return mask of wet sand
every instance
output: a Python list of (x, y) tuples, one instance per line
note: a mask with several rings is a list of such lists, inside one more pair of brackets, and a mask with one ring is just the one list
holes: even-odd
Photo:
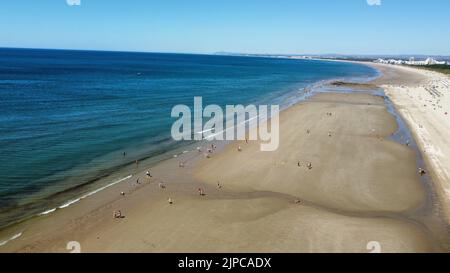
[[(70, 240), (80, 242), (82, 252), (368, 252), (368, 242), (379, 242), (382, 252), (422, 252), (447, 251), (441, 241), (442, 235), (434, 232), (420, 215), (426, 204), (428, 189), (421, 182), (417, 169), (415, 152), (411, 148), (388, 139), (398, 129), (395, 119), (387, 110), (383, 98), (368, 94), (321, 93), (282, 112), (280, 118), (280, 148), (275, 152), (261, 152), (259, 142), (235, 142), (216, 152), (208, 159), (194, 149), (187, 153), (159, 164), (151, 169), (152, 179), (142, 172), (123, 182), (85, 199), (69, 207), (0, 232), (1, 240), (22, 231), (22, 236), (0, 247), (0, 252), (70, 252), (65, 247)], [(120, 209), (125, 218), (113, 219), (112, 212)], [(204, 189), (206, 196), (198, 195), (198, 188)], [(180, 161), (186, 162), (183, 168), (178, 167)], [(162, 182), (166, 185), (164, 189), (158, 186)], [(241, 152), (236, 151), (238, 146), (243, 147)], [(166, 202), (170, 197), (174, 204)], [(140, 184), (135, 183), (139, 176)]]
[(370, 64), (375, 68), (380, 70), (385, 76), (375, 81), (375, 83), (381, 86), (385, 91), (387, 96), (392, 100), (400, 114), (407, 123), (415, 138), (426, 161), (428, 167), (427, 171), (433, 178), (433, 186), (437, 195), (438, 203), (436, 209), (440, 216), (450, 223), (450, 115), (450, 78), (446, 75), (428, 70), (409, 67), (377, 64)]
[[(266, 153), (259, 151), (259, 142), (248, 145), (243, 142), (234, 144), (229, 148), (201, 166), (197, 173), (200, 180), (213, 183), (218, 180), (227, 187), (243, 191), (267, 191), (288, 194), (324, 207), (351, 212), (401, 212), (410, 210), (420, 206), (424, 199), (424, 193), (417, 176), (413, 152), (406, 147), (384, 139), (396, 131), (395, 119), (387, 112), (382, 98), (364, 94), (319, 94), (306, 103), (299, 104), (283, 112), (280, 125), (280, 147), (276, 152)], [(243, 152), (237, 153), (237, 145), (243, 146)], [(312, 170), (307, 167), (308, 163), (312, 164)], [(333, 113), (327, 117), (326, 113)]]

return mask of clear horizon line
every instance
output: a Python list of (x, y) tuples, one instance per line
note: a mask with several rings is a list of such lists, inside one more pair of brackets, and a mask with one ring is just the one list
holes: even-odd
[(326, 55), (347, 56), (363, 56), (367, 57), (372, 56), (431, 56), (450, 57), (450, 55), (442, 54), (431, 54), (417, 53), (413, 54), (409, 53), (392, 54), (366, 53), (349, 54), (343, 53), (258, 53), (238, 52), (226, 51), (222, 50), (211, 52), (185, 52), (163, 51), (152, 51), (130, 50), (123, 50), (101, 49), (90, 49), (68, 48), (35, 47), (9, 47), (0, 46), (0, 49), (17, 49), (40, 50), (53, 50), (80, 51), (103, 52), (131, 53), (143, 53), (166, 54), (175, 54), (198, 55), (221, 55), (221, 53), (225, 54), (246, 55), (255, 55), (278, 56), (322, 56)]

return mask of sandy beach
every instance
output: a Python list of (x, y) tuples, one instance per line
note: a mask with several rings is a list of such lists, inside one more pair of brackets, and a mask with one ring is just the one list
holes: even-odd
[[(280, 116), (280, 148), (275, 152), (261, 152), (259, 142), (235, 142), (205, 158), (203, 145), (201, 153), (194, 149), (176, 158), (167, 160), (151, 168), (152, 177), (147, 177), (145, 172), (138, 173), (123, 182), (106, 189), (71, 206), (31, 220), (0, 232), (0, 241), (21, 232), (21, 236), (0, 247), (0, 252), (68, 252), (67, 243), (71, 241), (80, 242), (81, 252), (352, 252), (369, 253), (373, 242), (379, 245), (381, 252), (446, 252), (450, 250), (447, 226), (450, 209), (450, 145), (448, 141), (449, 116), (444, 114), (450, 107), (448, 78), (437, 73), (408, 68), (375, 65), (385, 75), (373, 83), (383, 88), (409, 126), (423, 153), (433, 185), (424, 184), (418, 171), (417, 156), (413, 149), (390, 138), (398, 129), (395, 117), (388, 111), (384, 98), (367, 92), (351, 93), (323, 92), (282, 112)], [(114, 220), (112, 214), (119, 209), (125, 217)], [(198, 195), (198, 188), (204, 189), (205, 196)], [(182, 168), (178, 162), (185, 162)]]
[(408, 124), (419, 146), (429, 168), (429, 172), (433, 178), (435, 190), (439, 199), (439, 206), (438, 208), (440, 215), (446, 219), (447, 223), (450, 223), (450, 135), (449, 129), (450, 125), (450, 78), (443, 74), (427, 70), (401, 66), (394, 66), (378, 64), (371, 64), (387, 76), (377, 80), (373, 83), (380, 85), (385, 90), (386, 94), (394, 103), (399, 112)]

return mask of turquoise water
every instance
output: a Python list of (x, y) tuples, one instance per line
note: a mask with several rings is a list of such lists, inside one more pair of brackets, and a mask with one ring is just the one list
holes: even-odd
[(169, 133), (174, 120), (170, 115), (172, 107), (178, 104), (193, 105), (193, 96), (203, 96), (203, 105), (212, 104), (224, 105), (229, 104), (274, 103), (286, 105), (301, 97), (303, 89), (317, 82), (337, 78), (361, 78), (374, 77), (377, 72), (369, 67), (355, 64), (334, 62), (223, 56), (172, 54), (16, 49), (0, 49), (0, 227), (52, 207), (56, 197), (94, 181), (130, 164), (138, 159), (153, 157), (188, 143), (174, 143)]

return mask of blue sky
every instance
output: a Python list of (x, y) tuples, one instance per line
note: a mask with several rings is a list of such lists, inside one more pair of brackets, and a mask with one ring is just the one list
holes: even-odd
[(65, 0), (2, 0), (0, 8), (0, 47), (57, 48), (136, 51), (199, 53), (211, 53), (219, 51), (256, 53), (292, 53), (305, 54), (328, 53), (357, 54), (434, 54), (450, 55), (450, 0), (381, 0), (381, 5), (368, 5), (367, 0), (101, 0), (81, 0), (80, 6), (69, 6)]

